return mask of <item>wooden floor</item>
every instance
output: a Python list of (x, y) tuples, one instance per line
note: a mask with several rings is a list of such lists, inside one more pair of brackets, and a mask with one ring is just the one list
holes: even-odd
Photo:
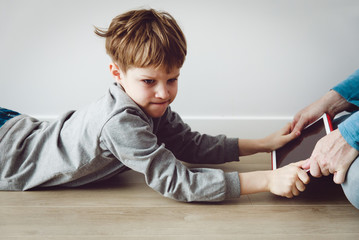
[[(84, 239), (88, 240), (99, 239), (207, 239), (315, 239), (359, 239), (359, 211), (352, 207), (343, 195), (341, 188), (328, 182), (313, 182), (302, 196), (292, 199), (285, 199), (266, 193), (244, 196), (238, 199), (215, 204), (182, 203), (164, 198), (145, 185), (143, 177), (133, 172), (128, 172), (109, 181), (76, 189), (51, 189), (38, 191), (20, 192), (0, 192), (0, 240), (19, 239), (23, 240), (36, 239)], [(269, 154), (260, 154), (250, 157), (242, 158), (241, 163), (232, 163), (218, 166), (227, 171), (235, 170), (243, 172), (270, 168)]]

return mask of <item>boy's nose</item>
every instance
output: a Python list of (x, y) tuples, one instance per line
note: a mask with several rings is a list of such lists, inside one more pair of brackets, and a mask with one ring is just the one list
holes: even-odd
[(158, 98), (165, 99), (169, 98), (169, 91), (167, 87), (168, 86), (159, 86), (156, 90), (156, 97)]

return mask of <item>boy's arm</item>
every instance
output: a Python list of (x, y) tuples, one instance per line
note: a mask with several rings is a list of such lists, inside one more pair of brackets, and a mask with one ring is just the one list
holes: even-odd
[(260, 152), (270, 152), (281, 147), (298, 136), (298, 133), (290, 131), (291, 124), (289, 122), (285, 127), (278, 131), (264, 138), (260, 139), (239, 139), (238, 141), (239, 153), (240, 156), (244, 156), (254, 154)]
[(158, 126), (155, 130), (155, 133), (158, 138), (159, 143), (164, 143), (169, 150), (180, 160), (185, 162), (197, 164), (218, 164), (235, 161), (239, 161), (238, 138), (229, 138), (224, 135), (212, 136), (194, 131), (192, 131), (190, 127), (182, 121), (181, 117), (175, 112), (168, 108), (167, 112), (161, 119), (156, 120), (160, 122), (154, 124)]
[(108, 121), (102, 132), (101, 139), (101, 144), (104, 151), (108, 150), (126, 166), (136, 171), (144, 174), (146, 182), (150, 187), (167, 197), (182, 201), (221, 201), (227, 199), (239, 197), (242, 194), (247, 194), (265, 191), (270, 191), (275, 194), (290, 197), (299, 193), (295, 189), (302, 191), (303, 187), (298, 180), (299, 177), (305, 183), (298, 172), (299, 167), (287, 167), (273, 171), (259, 172), (250, 173), (224, 172), (219, 169), (211, 169), (203, 168), (189, 169), (179, 162), (172, 153), (162, 145), (157, 144), (156, 136), (151, 131), (150, 124), (147, 123), (134, 113), (128, 110), (124, 114), (120, 114)]
[(213, 164), (222, 163), (239, 160), (238, 156), (245, 156), (260, 152), (269, 152), (282, 146), (297, 137), (296, 132), (290, 132), (290, 124), (288, 124), (282, 129), (262, 139), (246, 139), (228, 138), (224, 135), (212, 136), (191, 131), (190, 127), (183, 122), (178, 114), (174, 112), (173, 113), (169, 107), (165, 117), (161, 121), (159, 130), (156, 134), (161, 142), (162, 141), (166, 144), (166, 148), (170, 149), (175, 155), (179, 159), (186, 162), (195, 163), (204, 163)]
[(237, 172), (225, 172), (220, 169), (196, 168), (190, 169), (185, 166), (166, 148), (164, 144), (158, 144), (157, 137), (153, 134), (151, 123), (146, 121), (144, 117), (135, 110), (127, 109), (108, 120), (101, 133), (101, 147), (106, 154), (110, 153), (127, 167), (144, 175), (147, 185), (164, 196), (181, 201), (187, 202), (196, 201), (222, 201), (227, 199), (240, 197), (240, 186), (239, 177)]

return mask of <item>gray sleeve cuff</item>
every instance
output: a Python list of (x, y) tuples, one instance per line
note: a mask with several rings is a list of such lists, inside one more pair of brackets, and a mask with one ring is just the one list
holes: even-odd
[(231, 162), (235, 161), (238, 162), (239, 160), (239, 151), (238, 142), (238, 138), (228, 138), (227, 140), (229, 144), (227, 146), (226, 153), (225, 162)]
[(225, 173), (226, 192), (225, 200), (226, 199), (240, 198), (240, 185), (239, 176), (238, 172), (231, 172), (229, 173)]

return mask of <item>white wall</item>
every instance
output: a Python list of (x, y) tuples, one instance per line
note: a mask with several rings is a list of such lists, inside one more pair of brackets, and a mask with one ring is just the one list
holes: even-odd
[[(179, 95), (173, 105), (174, 109), (201, 130), (209, 130), (213, 133), (224, 132), (230, 135), (241, 134), (247, 136), (263, 135), (290, 119), (296, 112), (322, 95), (338, 82), (344, 79), (359, 67), (359, 0), (222, 0), (218, 1), (204, 0), (159, 1), (121, 0), (0, 0), (0, 106), (9, 108), (42, 118), (52, 118), (65, 111), (78, 108), (102, 96), (112, 81), (108, 68), (109, 59), (104, 50), (104, 40), (93, 34), (93, 25), (106, 28), (113, 17), (125, 11), (140, 7), (150, 7), (167, 11), (175, 17), (185, 33), (188, 43), (188, 55), (181, 74)], [(202, 124), (204, 119), (212, 119), (206, 123), (216, 123), (207, 128)], [(250, 121), (256, 119), (255, 130)]]

